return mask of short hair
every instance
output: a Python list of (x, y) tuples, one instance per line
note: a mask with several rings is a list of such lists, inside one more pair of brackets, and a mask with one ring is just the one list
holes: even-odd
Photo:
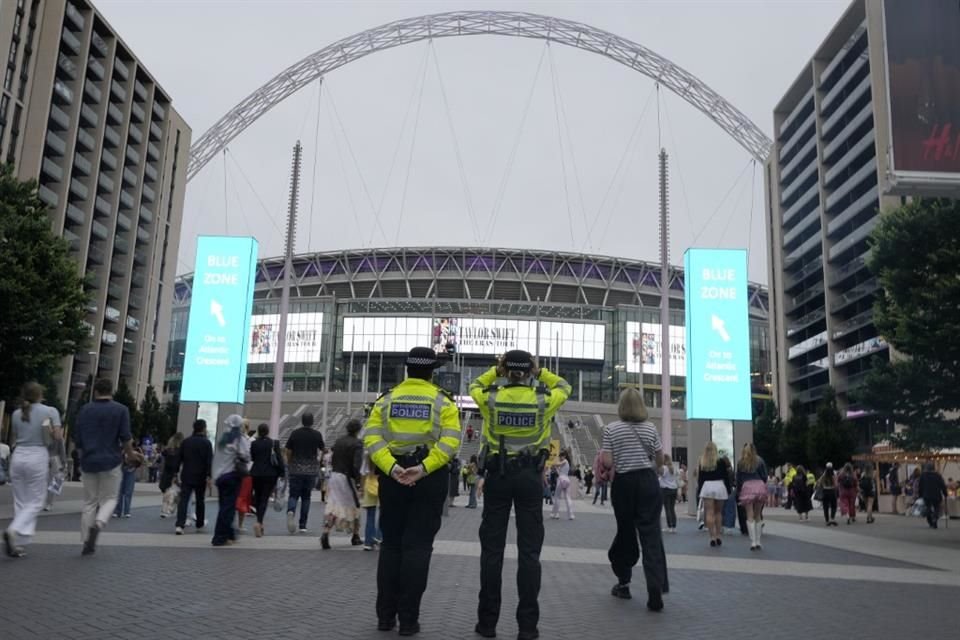
[(649, 419), (649, 414), (642, 395), (638, 389), (632, 387), (624, 389), (621, 393), (618, 406), (618, 414), (621, 420), (627, 422), (643, 422)]
[(267, 436), (270, 429), (268, 423), (261, 423), (257, 428), (257, 434), (260, 436)]
[(196, 434), (202, 433), (206, 433), (207, 429), (207, 422), (203, 419), (196, 419), (193, 424), (193, 433)]
[(314, 415), (310, 412), (304, 412), (301, 417), (301, 422), (303, 426), (311, 427), (314, 423)]
[(433, 367), (415, 367), (407, 365), (406, 367), (407, 377), (412, 378), (420, 379), (428, 381), (432, 380), (434, 372)]
[(100, 378), (95, 381), (93, 390), (96, 395), (103, 396), (108, 396), (113, 394), (113, 384), (111, 380), (107, 378)]
[(350, 419), (346, 425), (346, 430), (349, 435), (355, 435), (360, 432), (362, 428), (362, 424), (360, 420), (356, 419)]

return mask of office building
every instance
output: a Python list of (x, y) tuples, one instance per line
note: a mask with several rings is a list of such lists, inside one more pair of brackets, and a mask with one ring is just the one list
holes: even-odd
[(62, 399), (77, 400), (92, 377), (123, 378), (138, 398), (149, 384), (162, 388), (191, 132), (171, 105), (171, 99), (97, 10), (85, 0), (5, 0), (0, 6), (0, 50), (8, 54), (0, 103), (0, 160), (13, 165), (18, 178), (38, 180), (40, 198), (49, 205), (52, 229), (70, 242), (72, 254), (89, 277), (91, 299), (87, 319), (92, 339), (84, 351), (66, 359), (58, 390)]

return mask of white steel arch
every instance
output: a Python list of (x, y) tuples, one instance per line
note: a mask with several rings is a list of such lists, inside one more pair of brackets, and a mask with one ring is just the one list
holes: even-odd
[(609, 32), (576, 22), (532, 13), (504, 11), (457, 11), (408, 18), (379, 26), (342, 39), (321, 49), (287, 68), (244, 99), (195, 141), (191, 147), (187, 176), (188, 182), (220, 151), (256, 120), (292, 94), (333, 70), (375, 52), (434, 38), (480, 35), (497, 35), (546, 40), (602, 55), (638, 71), (658, 82), (695, 107), (716, 123), (757, 160), (765, 161), (772, 143), (754, 122), (694, 75), (644, 46)]

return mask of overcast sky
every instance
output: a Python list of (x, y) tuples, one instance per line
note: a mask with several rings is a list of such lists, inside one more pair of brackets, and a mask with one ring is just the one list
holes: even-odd
[[(659, 140), (671, 155), (671, 262), (682, 265), (682, 254), (689, 246), (748, 247), (752, 280), (767, 282), (762, 167), (707, 117), (670, 92), (660, 92), (660, 126), (653, 80), (601, 56), (536, 40), (483, 36), (414, 44), (379, 52), (332, 72), (320, 88), (314, 82), (259, 119), (191, 181), (187, 190), (178, 273), (192, 271), (196, 235), (225, 233), (258, 237), (261, 258), (281, 254), (292, 148), (298, 138), (305, 148), (296, 252), (384, 246), (474, 246), (523, 247), (658, 260), (656, 163)], [(96, 0), (98, 7), (172, 98), (175, 107), (192, 127), (194, 140), (236, 104), (289, 65), (342, 38), (397, 19), (457, 9), (505, 9), (529, 11), (579, 21), (642, 44), (696, 75), (771, 135), (773, 107), (846, 7), (847, 0), (743, 2), (285, 2)]]

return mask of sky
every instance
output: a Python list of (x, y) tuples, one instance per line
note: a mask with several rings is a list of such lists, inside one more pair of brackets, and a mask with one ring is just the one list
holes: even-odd
[[(768, 282), (762, 165), (702, 113), (644, 75), (597, 54), (538, 40), (480, 35), (420, 42), (378, 52), (331, 72), (321, 85), (314, 81), (258, 119), (188, 183), (177, 273), (192, 272), (197, 235), (251, 235), (259, 239), (261, 259), (282, 254), (293, 145), (302, 141), (303, 167), (295, 252), (406, 246), (470, 246), (547, 249), (659, 262), (657, 158), (661, 146), (670, 155), (670, 261), (679, 266), (688, 247), (747, 248), (751, 281)], [(639, 43), (697, 76), (771, 136), (773, 108), (849, 3), (845, 0), (613, 2), (285, 2), (96, 0), (97, 7), (169, 95), (197, 138), (235, 105), (288, 66), (338, 40), (394, 20), (452, 10), (481, 9), (527, 11), (581, 22)]]

